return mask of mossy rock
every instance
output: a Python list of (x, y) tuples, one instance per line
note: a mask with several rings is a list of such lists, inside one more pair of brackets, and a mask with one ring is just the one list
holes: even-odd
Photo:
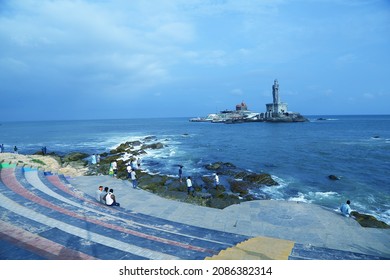
[(260, 174), (250, 174), (244, 177), (244, 180), (249, 182), (252, 183), (260, 184), (270, 186), (277, 186), (279, 185), (276, 181), (272, 179), (271, 175), (264, 173)]
[(147, 142), (149, 141), (153, 141), (157, 140), (157, 136), (148, 136), (143, 139), (143, 140)]
[(167, 180), (168, 177), (163, 175), (152, 175), (145, 173), (138, 172), (136, 171), (139, 183), (139, 184), (142, 188), (153, 192), (154, 193), (162, 192), (162, 191), (166, 190), (165, 184)]
[(226, 170), (227, 169), (233, 169), (237, 167), (233, 164), (228, 162), (214, 162), (216, 163), (209, 164), (205, 166), (206, 169), (211, 171), (215, 171), (222, 172)]
[(231, 191), (235, 193), (239, 193), (241, 195), (247, 195), (248, 193), (249, 183), (244, 181), (229, 180), (230, 187)]
[(164, 144), (163, 144), (159, 142), (151, 144), (146, 144), (142, 145), (141, 149), (143, 150), (150, 149), (160, 149), (164, 147)]
[(62, 159), (63, 162), (71, 162), (75, 161), (84, 160), (89, 156), (89, 154), (77, 152), (73, 152), (64, 156)]
[(214, 185), (214, 179), (212, 177), (208, 176), (202, 176), (201, 179), (203, 183), (204, 183), (206, 187), (210, 187)]
[(117, 160), (123, 156), (123, 153), (119, 154), (117, 154), (109, 156), (102, 158), (101, 159), (100, 164), (110, 164), (112, 162)]
[(226, 188), (222, 185), (217, 185), (215, 188), (214, 184), (212, 187), (208, 187), (207, 190), (213, 197), (223, 197), (223, 193), (227, 192), (226, 191)]
[(389, 229), (390, 227), (389, 225), (382, 221), (377, 220), (374, 216), (365, 214), (362, 214), (356, 211), (352, 211), (351, 214), (361, 226), (366, 227), (372, 228), (376, 228)]
[(187, 187), (184, 182), (180, 183), (179, 180), (175, 179), (168, 179), (165, 183), (165, 187), (168, 191), (172, 191), (185, 192), (187, 191)]
[(240, 202), (241, 201), (237, 198), (233, 197), (229, 197), (227, 198), (214, 198), (207, 200), (206, 205), (207, 206), (212, 208), (223, 209), (234, 204), (239, 204)]

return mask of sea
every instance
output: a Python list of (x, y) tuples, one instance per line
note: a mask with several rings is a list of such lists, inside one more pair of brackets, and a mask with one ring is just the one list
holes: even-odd
[[(90, 154), (107, 152), (124, 142), (143, 139), (148, 136), (155, 136), (157, 141), (164, 144), (164, 148), (149, 151), (142, 158), (142, 166), (147, 172), (177, 176), (179, 165), (183, 165), (183, 175), (195, 177), (211, 175), (204, 165), (215, 162), (228, 162), (250, 171), (269, 173), (280, 185), (275, 187), (263, 187), (253, 190), (253, 194), (275, 200), (285, 200), (316, 204), (335, 210), (347, 199), (351, 201), (351, 208), (360, 212), (373, 215), (390, 225), (390, 115), (360, 115), (344, 116), (306, 116), (310, 122), (294, 123), (269, 123), (263, 122), (228, 124), (201, 122), (190, 122), (188, 118), (169, 118), (55, 121), (0, 122), (0, 143), (4, 144), (5, 152), (12, 152), (15, 145), (19, 148), (19, 153), (33, 154), (46, 145), (48, 152), (63, 154), (71, 152), (85, 152)], [(329, 175), (336, 175), (340, 180), (329, 180)]]

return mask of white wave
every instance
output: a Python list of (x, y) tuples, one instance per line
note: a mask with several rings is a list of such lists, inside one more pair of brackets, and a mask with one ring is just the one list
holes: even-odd
[(390, 224), (390, 209), (388, 210), (387, 210), (380, 215), (379, 218), (381, 220), (388, 224)]
[(310, 203), (313, 201), (311, 200), (306, 198), (306, 196), (302, 193), (300, 191), (296, 197), (292, 197), (288, 198), (288, 201), (301, 202)]
[(266, 194), (270, 197), (274, 199), (283, 199), (284, 195), (284, 191), (283, 191), (289, 184), (289, 182), (278, 177), (273, 175), (271, 175), (271, 178), (276, 181), (279, 185), (277, 186), (265, 186), (261, 187), (261, 192), (265, 193)]
[(329, 192), (310, 192), (308, 193), (309, 197), (313, 197), (312, 198), (321, 200), (324, 199), (332, 199), (337, 196), (339, 196), (340, 195), (336, 192), (332, 191), (327, 191)]

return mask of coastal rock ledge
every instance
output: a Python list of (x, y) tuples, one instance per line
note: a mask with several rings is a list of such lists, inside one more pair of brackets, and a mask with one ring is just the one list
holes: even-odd
[[(166, 198), (207, 207), (222, 209), (231, 205), (251, 200), (268, 199), (267, 195), (261, 195), (255, 194), (251, 191), (266, 186), (278, 186), (279, 184), (273, 179), (271, 175), (264, 173), (254, 173), (238, 168), (231, 163), (223, 162), (215, 162), (204, 166), (206, 170), (211, 171), (218, 174), (220, 178), (220, 184), (216, 186), (212, 175), (205, 175), (197, 177), (193, 177), (193, 182), (194, 190), (192, 195), (187, 195), (187, 188), (184, 179), (181, 183), (177, 177), (158, 174), (150, 174), (141, 170), (136, 170), (140, 188)], [(109, 163), (113, 160), (117, 160), (118, 164), (118, 179), (128, 180), (127, 178), (126, 165), (137, 155), (146, 153), (146, 151), (137, 147), (141, 147), (150, 149), (159, 148), (160, 145), (145, 146), (142, 142), (129, 142), (120, 145), (109, 153), (101, 154), (102, 159), (99, 165), (94, 165), (89, 163), (88, 159), (91, 155), (75, 152), (62, 156), (52, 153), (49, 155), (27, 155), (8, 153), (0, 153), (0, 163), (7, 163), (36, 168), (46, 171), (63, 174), (70, 177), (104, 175), (108, 175)], [(390, 225), (378, 220), (373, 216), (353, 211), (352, 215), (360, 225), (364, 227), (390, 229)]]

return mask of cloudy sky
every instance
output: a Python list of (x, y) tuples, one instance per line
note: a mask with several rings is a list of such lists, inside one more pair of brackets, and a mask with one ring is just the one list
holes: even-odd
[(272, 85), (275, 78), (279, 80), (281, 100), (288, 103), (290, 110), (306, 115), (323, 114), (390, 114), (390, 0), (189, 0), (106, 0), (77, 0), (71, 1), (47, 0), (0, 0), (0, 102), (1, 120), (33, 120), (92, 119), (150, 117), (197, 117), (225, 109), (233, 109), (237, 103), (246, 102), (252, 111), (265, 112), (265, 104), (272, 100)]

